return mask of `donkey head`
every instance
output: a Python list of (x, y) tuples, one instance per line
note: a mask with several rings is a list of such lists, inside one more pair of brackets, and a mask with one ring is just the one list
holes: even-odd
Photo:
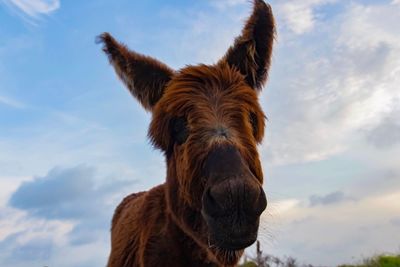
[[(172, 216), (176, 223), (201, 246), (209, 250), (217, 259), (225, 264), (231, 264), (237, 261), (239, 253), (256, 240), (260, 215), (266, 207), (267, 201), (262, 187), (263, 177), (257, 146), (263, 139), (265, 117), (258, 101), (258, 94), (266, 80), (270, 63), (275, 30), (273, 15), (270, 7), (261, 0), (254, 0), (253, 13), (247, 21), (241, 34), (223, 57), (217, 64), (191, 66), (175, 71), (157, 60), (129, 50), (106, 33), (99, 37), (104, 44), (104, 50), (119, 76), (131, 92), (146, 109), (152, 112), (152, 120), (149, 129), (149, 136), (155, 146), (163, 151), (167, 159), (167, 177), (166, 190), (168, 206)], [(235, 253), (218, 253), (220, 251)]]

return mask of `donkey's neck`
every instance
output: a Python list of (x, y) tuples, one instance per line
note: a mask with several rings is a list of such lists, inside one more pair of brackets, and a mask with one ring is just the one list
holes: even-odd
[(208, 244), (208, 237), (203, 233), (207, 232), (205, 228), (206, 226), (199, 209), (191, 205), (190, 206), (179, 191), (179, 185), (176, 176), (175, 168), (170, 165), (167, 171), (168, 175), (166, 180), (165, 189), (166, 213), (170, 221), (176, 229), (173, 231), (178, 235), (180, 240), (187, 240), (181, 243), (181, 245), (186, 253), (191, 255), (191, 259), (198, 259), (199, 263), (202, 262), (201, 266), (220, 266), (217, 260), (213, 254), (209, 249)]

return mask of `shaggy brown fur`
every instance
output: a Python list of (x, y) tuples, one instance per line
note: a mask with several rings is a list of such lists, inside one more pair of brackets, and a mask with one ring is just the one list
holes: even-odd
[[(99, 36), (105, 51), (117, 74), (143, 106), (152, 112), (152, 119), (148, 134), (154, 146), (164, 151), (167, 161), (167, 175), (166, 182), (146, 192), (135, 193), (125, 198), (117, 208), (112, 222), (111, 249), (108, 267), (159, 266), (235, 266), (247, 245), (236, 245), (237, 241), (230, 239), (235, 231), (256, 233), (260, 214), (267, 204), (262, 189), (263, 175), (256, 146), (263, 138), (265, 117), (258, 101), (258, 94), (266, 80), (270, 65), (275, 28), (271, 8), (261, 0), (254, 0), (254, 9), (241, 34), (223, 58), (215, 65), (188, 66), (178, 71), (174, 71), (159, 61), (129, 50), (107, 33)], [(222, 233), (223, 238), (212, 234), (212, 230), (221, 226), (229, 229)], [(244, 234), (240, 234), (239, 244), (245, 244), (255, 241)], [(228, 210), (229, 216), (224, 215)]]

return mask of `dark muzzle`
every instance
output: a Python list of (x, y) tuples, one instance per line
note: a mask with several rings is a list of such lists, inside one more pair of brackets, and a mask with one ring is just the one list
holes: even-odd
[(252, 173), (240, 154), (234, 146), (217, 146), (208, 156), (204, 169), (207, 179), (207, 185), (202, 198), (203, 207), (202, 212), (205, 219), (209, 227), (210, 241), (212, 245), (231, 250), (237, 250), (242, 249), (250, 245), (256, 241), (259, 223), (259, 217), (265, 209), (267, 205), (266, 197), (260, 183)]

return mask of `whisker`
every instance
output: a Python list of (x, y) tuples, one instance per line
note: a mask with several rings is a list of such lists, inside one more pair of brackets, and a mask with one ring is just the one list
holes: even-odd
[(208, 248), (212, 249), (210, 248), (216, 248), (216, 245), (215, 244), (211, 244), (210, 237), (209, 235), (207, 236)]

